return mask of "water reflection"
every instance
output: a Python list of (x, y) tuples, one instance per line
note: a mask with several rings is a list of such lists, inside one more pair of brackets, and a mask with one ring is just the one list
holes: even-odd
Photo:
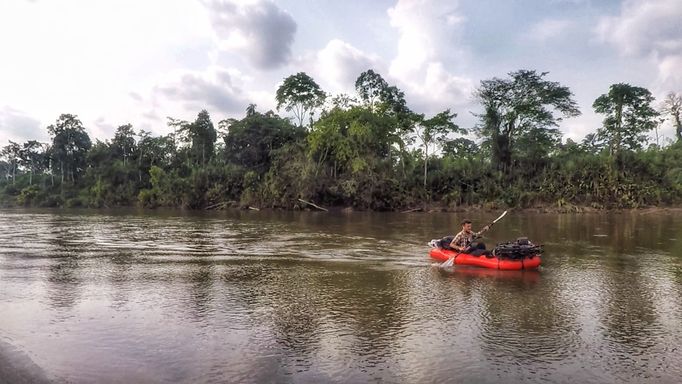
[(50, 261), (47, 278), (47, 295), (51, 308), (60, 311), (67, 311), (76, 305), (82, 286), (83, 279), (80, 260), (88, 251), (87, 231), (79, 226), (77, 219), (56, 216), (48, 218), (45, 223), (48, 236), (45, 252)]
[(111, 304), (112, 308), (121, 309), (128, 303), (130, 294), (129, 283), (134, 278), (130, 275), (134, 272), (134, 255), (132, 251), (125, 250), (112, 253), (110, 260), (110, 265), (105, 267), (107, 274), (108, 283), (112, 286), (109, 292), (111, 299)]

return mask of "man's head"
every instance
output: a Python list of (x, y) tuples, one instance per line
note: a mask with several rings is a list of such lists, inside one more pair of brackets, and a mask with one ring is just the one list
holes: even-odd
[(462, 221), (461, 224), (463, 230), (470, 231), (472, 230), (472, 223), (470, 220), (466, 219)]

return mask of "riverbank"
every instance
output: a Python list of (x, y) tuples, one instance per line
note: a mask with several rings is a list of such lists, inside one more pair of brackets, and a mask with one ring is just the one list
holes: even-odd
[[(530, 207), (511, 207), (492, 204), (461, 206), (448, 206), (436, 203), (434, 204), (425, 204), (410, 208), (401, 210), (390, 211), (388, 212), (411, 213), (453, 213), (484, 212), (493, 212), (506, 210), (518, 212), (535, 213), (564, 214), (585, 213), (618, 212), (659, 213), (671, 212), (676, 213), (682, 213), (682, 206), (650, 206), (634, 208), (611, 208), (568, 204), (560, 205), (537, 205)], [(366, 212), (372, 210), (361, 210), (347, 206), (333, 206), (329, 207), (323, 207), (326, 211), (335, 212)], [(218, 208), (218, 210), (226, 209), (275, 210), (283, 210), (280, 208), (262, 208), (247, 206), (234, 206)], [(293, 211), (320, 211), (320, 208), (307, 207), (295, 207)]]
[[(309, 204), (298, 204), (291, 208), (273, 207), (263, 207), (240, 204), (236, 202), (227, 202), (219, 204), (215, 204), (200, 208), (175, 207), (163, 206), (152, 208), (133, 205), (93, 207), (79, 206), (43, 207), (42, 208), (59, 209), (86, 208), (96, 210), (111, 210), (121, 209), (126, 210), (138, 208), (142, 210), (153, 211), (157, 209), (174, 209), (201, 212), (201, 211), (247, 210), (258, 211), (303, 211), (340, 212), (346, 213), (355, 212), (387, 212), (410, 213), (445, 213), (492, 212), (506, 210), (518, 212), (560, 214), (573, 214), (611, 212), (664, 213), (682, 213), (682, 206), (646, 206), (634, 208), (611, 208), (596, 206), (565, 204), (561, 205), (551, 204), (540, 204), (529, 207), (512, 207), (490, 203), (486, 203), (478, 205), (470, 205), (450, 206), (438, 203), (426, 203), (399, 210), (375, 211), (368, 209), (360, 209), (350, 206), (324, 206)], [(24, 206), (15, 204), (9, 204), (0, 204), (0, 209), (40, 208), (42, 207)]]
[(0, 382), (10, 384), (32, 384), (53, 383), (56, 381), (50, 381), (42, 368), (35, 364), (28, 355), (20, 351), (15, 347), (8, 343), (0, 341)]

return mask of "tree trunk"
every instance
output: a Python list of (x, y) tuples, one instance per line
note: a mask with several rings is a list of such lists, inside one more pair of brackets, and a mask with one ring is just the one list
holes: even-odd
[(679, 113), (675, 115), (676, 129), (677, 140), (678, 142), (682, 142), (682, 122), (680, 116), (680, 114)]
[(141, 164), (142, 160), (143, 152), (141, 149), (139, 155), (138, 160), (138, 174), (139, 182), (141, 183), (142, 180), (141, 175)]
[(616, 154), (620, 152), (621, 137), (622, 117), (622, 112), (623, 104), (621, 100), (617, 105), (616, 108), (616, 121), (615, 144), (615, 152)]
[(426, 143), (424, 143), (424, 189), (426, 189), (426, 176), (428, 171), (429, 155), (429, 145)]

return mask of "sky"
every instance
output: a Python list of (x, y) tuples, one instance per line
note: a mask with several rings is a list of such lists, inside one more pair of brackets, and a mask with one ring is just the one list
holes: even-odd
[[(510, 72), (527, 68), (549, 73), (546, 78), (571, 87), (583, 115), (562, 121), (560, 128), (567, 139), (579, 140), (599, 127), (603, 116), (594, 114), (591, 103), (614, 83), (624, 82), (649, 89), (660, 102), (669, 91), (682, 92), (682, 0), (377, 0), (373, 1), (221, 0), (3, 0), (0, 5), (0, 144), (33, 139), (49, 142), (47, 127), (63, 113), (77, 114), (93, 139), (111, 139), (117, 126), (126, 124), (158, 134), (169, 133), (166, 116), (193, 121), (201, 109), (208, 109), (213, 121), (244, 116), (247, 105), (253, 102), (261, 112), (275, 108), (274, 93), (285, 77), (303, 71), (312, 76), (327, 94), (353, 93), (354, 81), (361, 72), (371, 68), (405, 92), (409, 107), (428, 116), (449, 108), (459, 115), (454, 121), (466, 129), (474, 126), (479, 108), (472, 95), (481, 80), (505, 76)], [(658, 131), (664, 140), (675, 137), (669, 121)]]

